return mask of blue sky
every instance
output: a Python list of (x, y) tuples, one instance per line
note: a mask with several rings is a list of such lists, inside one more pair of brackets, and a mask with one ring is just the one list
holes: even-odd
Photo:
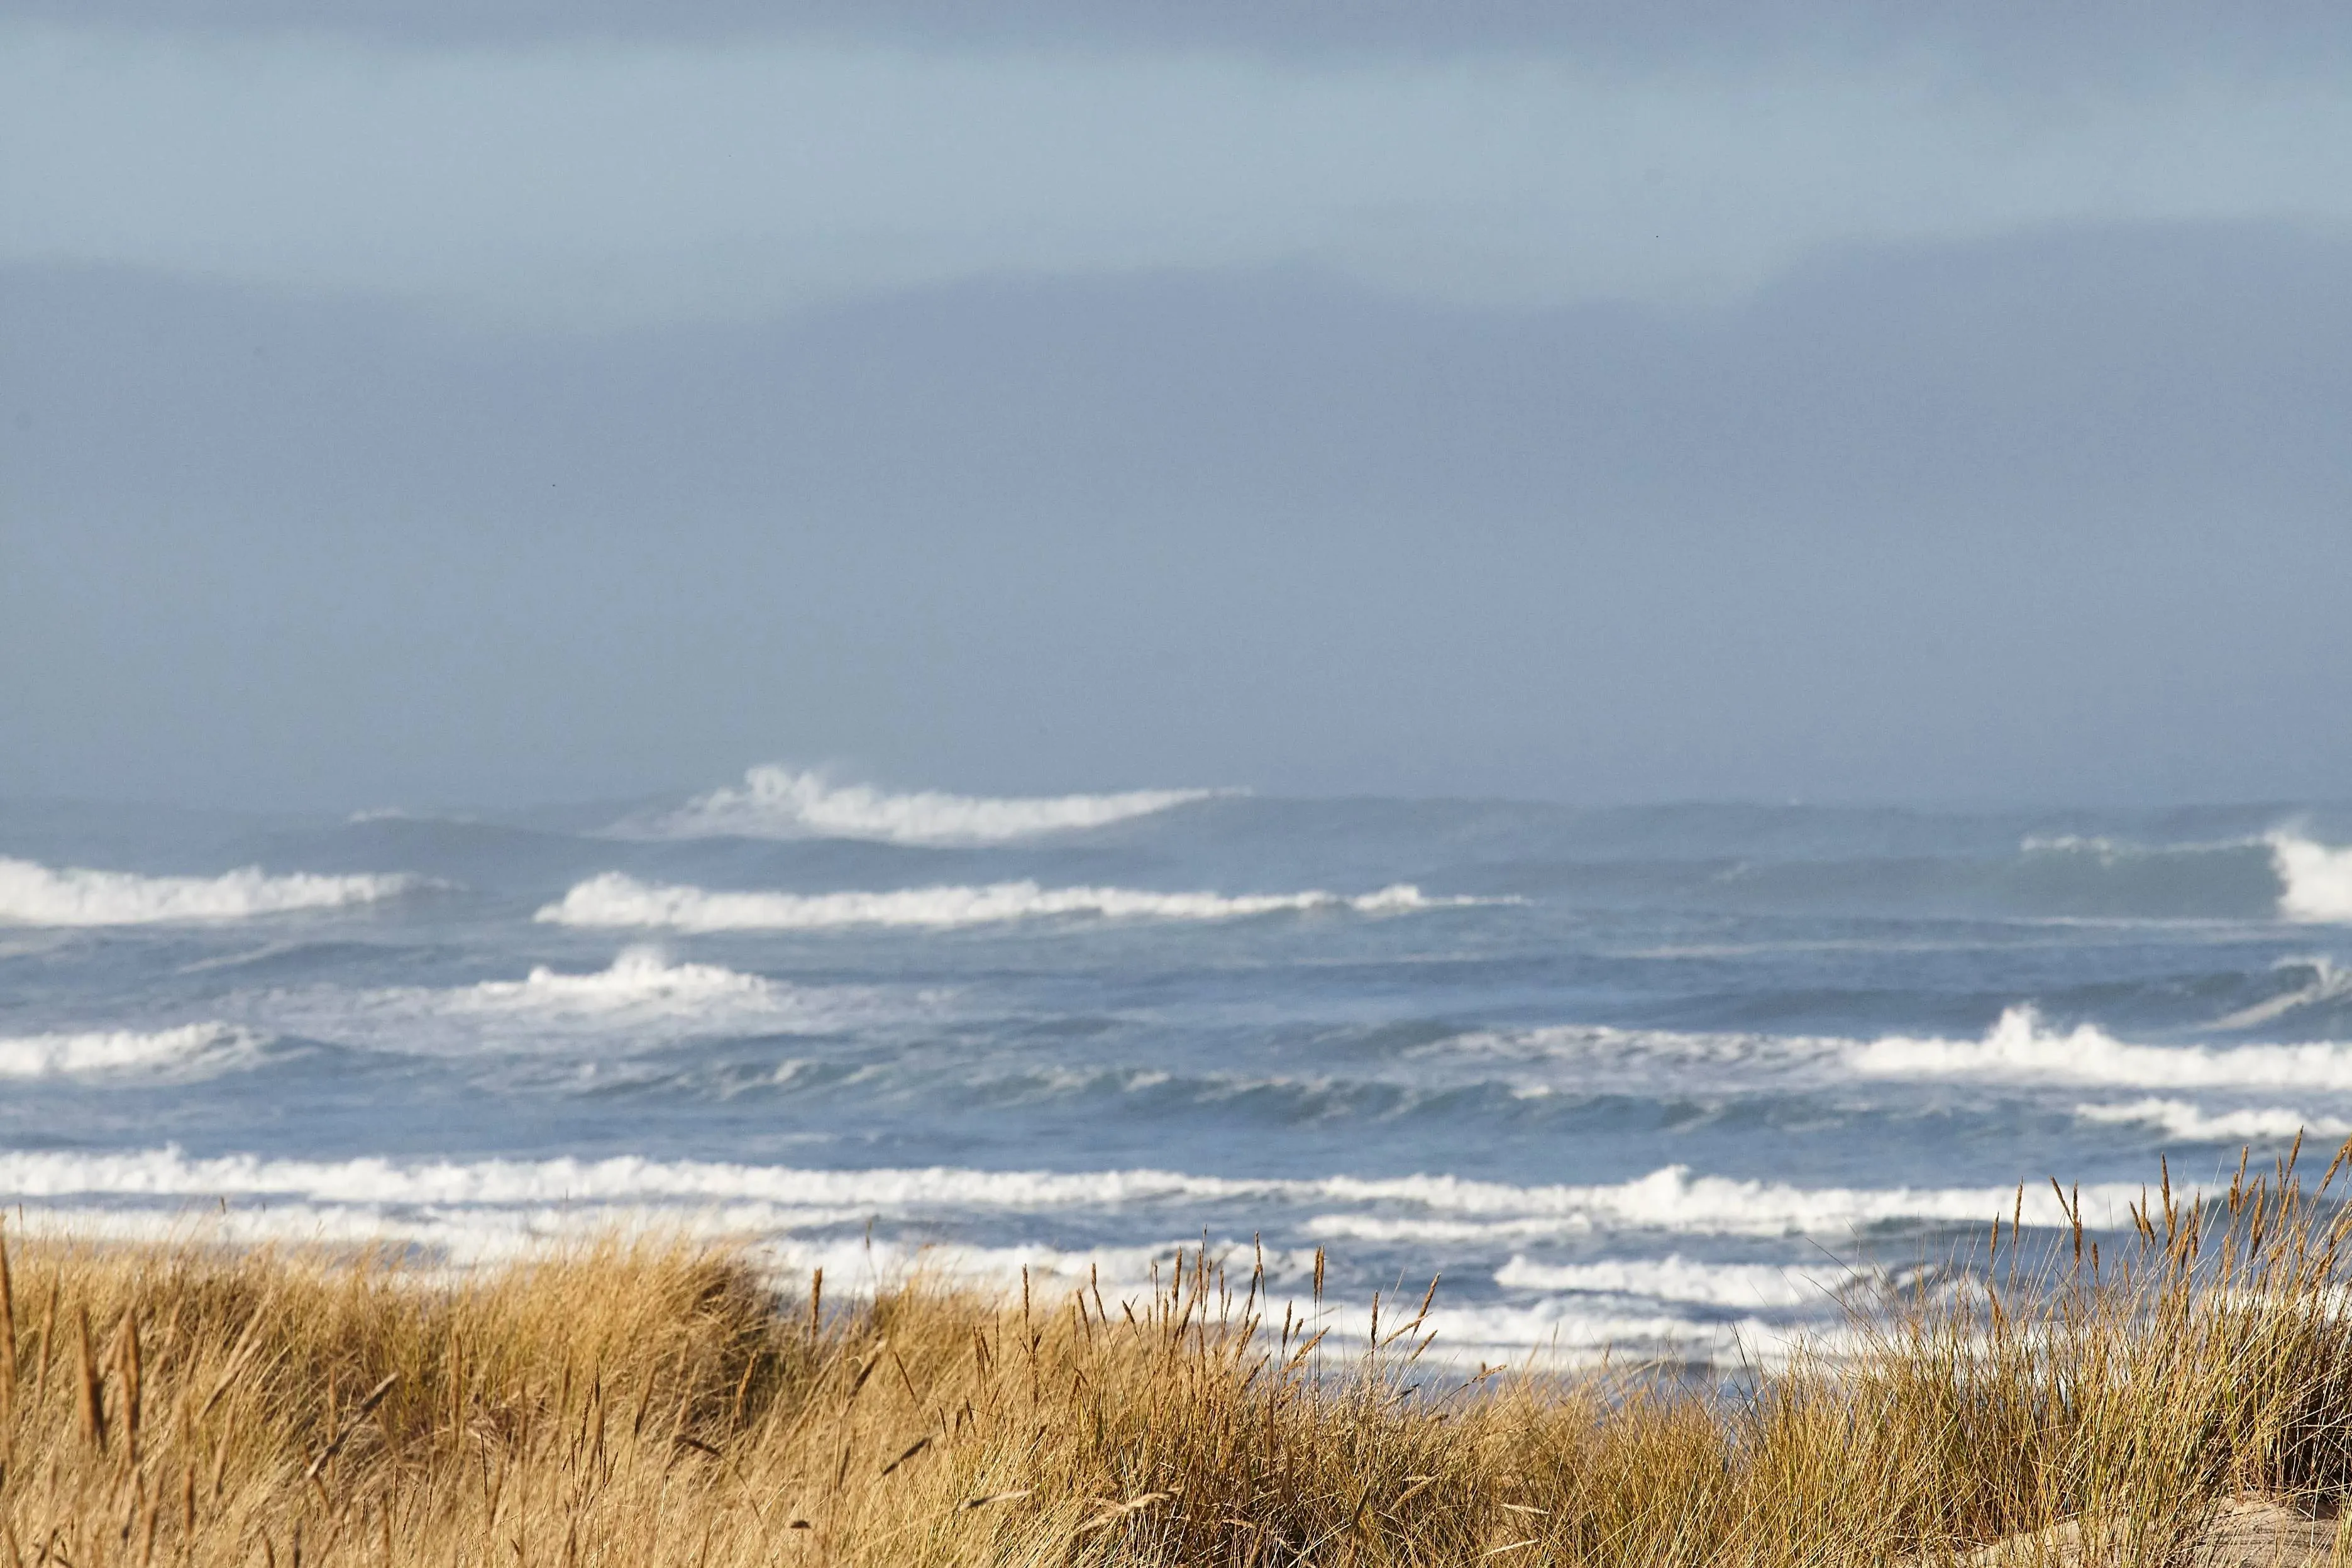
[(2352, 743), (2326, 717), (2352, 642), (2345, 263), (2352, 258), (2352, 98), (2336, 24), (2316, 10), (2219, 35), (2185, 7), (1895, 27), (1872, 10), (1468, 7), (1449, 33), (1401, 8), (1005, 7), (989, 26), (946, 9), (355, 5), (299, 31), (263, 0), (199, 8), (0, 6), (0, 792), (318, 805), (604, 795), (698, 784), (773, 756), (972, 789), (1198, 784), (1579, 798), (2084, 799), (2341, 795)]

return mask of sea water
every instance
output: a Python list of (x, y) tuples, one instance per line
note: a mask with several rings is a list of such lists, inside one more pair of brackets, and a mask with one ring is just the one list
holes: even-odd
[(766, 767), (698, 797), (528, 811), (279, 817), (49, 803), (0, 804), (0, 1193), (19, 1229), (399, 1245), (461, 1265), (617, 1228), (736, 1239), (781, 1274), (823, 1267), (835, 1291), (929, 1268), (987, 1281), (1097, 1278), (1106, 1292), (1136, 1290), (1192, 1246), (1303, 1292), (1323, 1250), (1335, 1300), (1418, 1302), (1435, 1276), (1436, 1354), (1454, 1364), (1633, 1355), (1749, 1364), (1835, 1327), (1854, 1301), (1969, 1256), (1995, 1215), (2058, 1224), (2057, 1177), (2096, 1225), (2118, 1224), (2165, 1161), (2179, 1188), (2352, 1132), (2352, 815), (2317, 805), (2013, 812), (1689, 805), (1586, 809), (1508, 802), (1287, 798), (1200, 788), (1007, 800), (885, 790)]

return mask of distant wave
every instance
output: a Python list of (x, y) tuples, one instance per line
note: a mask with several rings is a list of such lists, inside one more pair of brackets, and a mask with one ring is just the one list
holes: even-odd
[(0, 1079), (31, 1080), (54, 1078), (141, 1078), (235, 1065), (257, 1056), (260, 1041), (249, 1033), (220, 1023), (197, 1023), (153, 1032), (123, 1031), (50, 1034), (0, 1038)]
[(2334, 848), (2282, 831), (2268, 837), (2273, 865), (2282, 884), (2280, 912), (2287, 920), (2312, 922), (2352, 922), (2352, 848)]
[(987, 845), (1104, 826), (1230, 792), (1196, 788), (1043, 797), (974, 797), (938, 792), (889, 793), (866, 784), (834, 784), (820, 773), (771, 764), (749, 769), (742, 785), (718, 788), (673, 811), (618, 824), (607, 831), (622, 837), (683, 838), (730, 836), (771, 838), (845, 837), (914, 845)]
[(1848, 1058), (1853, 1069), (1867, 1076), (1892, 1078), (1958, 1077), (2160, 1088), (2238, 1088), (2281, 1087), (2336, 1091), (2352, 1090), (2352, 1047), (2334, 1043), (2246, 1045), (2224, 1047), (2147, 1046), (2120, 1041), (2093, 1025), (2083, 1025), (2063, 1032), (2048, 1027), (2031, 1006), (2010, 1007), (1985, 1037), (1975, 1040), (1889, 1037), (1861, 1045)]
[(1404, 883), (1353, 898), (1318, 890), (1295, 894), (1228, 896), (1204, 892), (1166, 893), (1112, 888), (1045, 888), (1033, 881), (924, 888), (882, 892), (849, 891), (816, 894), (710, 891), (694, 887), (642, 883), (621, 873), (606, 873), (572, 887), (563, 899), (536, 911), (538, 921), (575, 926), (665, 928), (694, 932), (747, 930), (813, 930), (860, 926), (951, 928), (1042, 917), (1079, 915), (1198, 921), (1222, 920), (1282, 911), (1325, 909), (1383, 914), (1480, 900), (1430, 899)]
[(2151, 1098), (2123, 1104), (2087, 1104), (2075, 1106), (2074, 1114), (2083, 1121), (2105, 1123), (2142, 1124), (2158, 1129), (2170, 1142), (2231, 1144), (2262, 1141), (2284, 1141), (2301, 1133), (2313, 1138), (2338, 1139), (2352, 1133), (2352, 1121), (2278, 1107), (2252, 1108), (2212, 1113), (2192, 1103), (2177, 1100)]
[(94, 926), (237, 918), (301, 910), (339, 908), (392, 897), (419, 886), (416, 879), (402, 875), (270, 875), (253, 866), (213, 877), (151, 877), (124, 872), (72, 868), (54, 869), (27, 860), (0, 858), (0, 920), (51, 926)]

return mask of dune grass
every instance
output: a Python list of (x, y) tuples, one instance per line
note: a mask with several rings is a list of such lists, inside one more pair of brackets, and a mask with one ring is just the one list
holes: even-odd
[(2348, 1221), (2327, 1191), (2281, 1163), (2208, 1203), (2156, 1189), (2127, 1237), (1990, 1230), (1962, 1271), (1859, 1315), (1839, 1350), (1733, 1388), (1640, 1373), (1438, 1375), (1414, 1306), (1346, 1354), (1265, 1293), (1248, 1259), (1187, 1255), (1155, 1291), (1134, 1300), (1065, 1284), (1003, 1300), (919, 1277), (851, 1301), (774, 1288), (740, 1257), (690, 1247), (614, 1240), (524, 1264), (451, 1275), (386, 1258), (15, 1240), (0, 1298), (0, 1559), (18, 1564), (293, 1564), (1302, 1563), (1819, 1564), (1958, 1562), (1983, 1543), (2075, 1519), (2091, 1561), (2176, 1563), (2221, 1500), (2253, 1491), (2326, 1513), (2352, 1489), (2352, 1325), (2339, 1283)]

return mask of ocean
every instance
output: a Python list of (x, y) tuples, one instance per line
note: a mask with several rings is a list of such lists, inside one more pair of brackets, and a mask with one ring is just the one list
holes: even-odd
[(1654, 1356), (1700, 1368), (1752, 1365), (1836, 1328), (1855, 1300), (1935, 1277), (2000, 1216), (2057, 1226), (2053, 1177), (2114, 1226), (2164, 1166), (2181, 1189), (2352, 1133), (2352, 807), (2288, 803), (2156, 810), (1948, 811), (1708, 805), (1583, 808), (1501, 801), (1305, 799), (1196, 788), (1013, 800), (882, 789), (765, 767), (701, 795), (507, 812), (281, 816), (48, 802), (0, 803), (0, 1189), (13, 1229), (398, 1246), (462, 1266), (615, 1228), (740, 1239), (782, 1276), (822, 1267), (832, 1292), (925, 1268), (1003, 1283), (1097, 1277), (1106, 1291), (1144, 1288), (1181, 1247), (1264, 1264), (1280, 1289), (1305, 1290), (1323, 1251), (1333, 1300), (1417, 1303), (1436, 1277), (1434, 1355), (1455, 1366)]

